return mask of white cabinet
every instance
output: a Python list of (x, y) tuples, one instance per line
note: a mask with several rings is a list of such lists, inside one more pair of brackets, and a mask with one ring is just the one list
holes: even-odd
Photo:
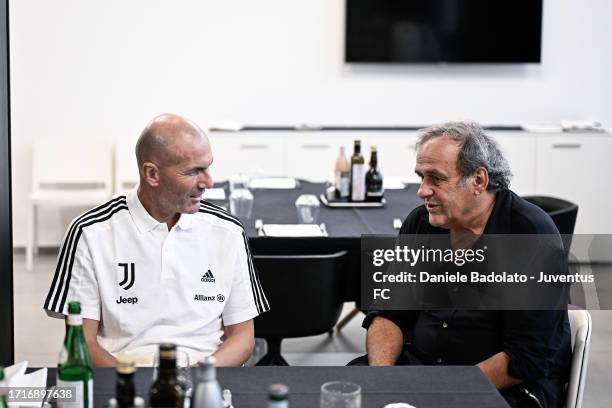
[(608, 135), (584, 135), (563, 134), (559, 135), (541, 135), (537, 137), (536, 160), (536, 190), (539, 195), (548, 195), (566, 199), (578, 204), (579, 208), (575, 232), (579, 234), (612, 234), (612, 218), (610, 214), (612, 207), (612, 195), (609, 184), (604, 180), (609, 180), (612, 173), (612, 137)]
[(380, 169), (384, 177), (400, 178), (407, 181), (415, 183), (421, 182), (419, 178), (415, 173), (416, 159), (416, 152), (415, 148), (416, 144), (417, 136), (416, 132), (404, 131), (402, 132), (381, 132), (374, 135), (370, 135), (369, 140), (371, 144), (377, 146)]
[(320, 182), (333, 180), (334, 174), (335, 162), (339, 154), (340, 145), (345, 147), (345, 155), (349, 161), (353, 151), (354, 140), (359, 139), (362, 144), (362, 153), (368, 161), (367, 141), (363, 136), (364, 132), (344, 131), (328, 131), (324, 132), (308, 131), (295, 131), (287, 136), (287, 175), (298, 178)]
[(286, 175), (286, 162), (287, 158), (285, 143), (289, 136), (274, 132), (270, 133), (252, 132), (212, 132), (210, 136), (214, 160), (211, 170), (213, 179), (217, 181), (227, 180), (232, 174), (243, 173), (254, 175)]
[(511, 181), (511, 189), (516, 193), (520, 195), (533, 195), (535, 192), (535, 167), (536, 145), (536, 137), (532, 134), (526, 132), (506, 131), (499, 131), (495, 132), (488, 132), (499, 144), (503, 153), (510, 163), (510, 167), (514, 176)]

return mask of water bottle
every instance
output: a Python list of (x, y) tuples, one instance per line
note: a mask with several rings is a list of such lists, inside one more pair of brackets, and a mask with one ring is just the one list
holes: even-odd
[(196, 384), (191, 407), (194, 408), (224, 408), (221, 387), (216, 379), (215, 358), (211, 356), (204, 359), (196, 370)]

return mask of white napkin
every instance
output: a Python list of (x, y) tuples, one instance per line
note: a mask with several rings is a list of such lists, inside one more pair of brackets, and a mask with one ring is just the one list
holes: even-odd
[(325, 236), (320, 226), (316, 224), (265, 224), (263, 227), (263, 231), (266, 236), (281, 237), (318, 237)]
[[(8, 387), (46, 387), (47, 375), (47, 368), (43, 368), (39, 370), (26, 374), (25, 373), (28, 363), (27, 361), (23, 361), (12, 366), (5, 368), (5, 382)], [(37, 402), (30, 402), (8, 403), (9, 407), (40, 407), (42, 402), (42, 398)]]
[(209, 189), (205, 189), (204, 194), (203, 192), (202, 198), (206, 200), (225, 200), (226, 196), (225, 194), (225, 190), (222, 188), (211, 188)]
[(401, 178), (393, 177), (385, 177), (383, 180), (383, 186), (385, 190), (400, 189), (404, 189), (405, 185), (402, 179)]
[(252, 179), (249, 184), (249, 187), (253, 189), (295, 189), (297, 185), (295, 178), (283, 177), (266, 177), (264, 178), (260, 178)]

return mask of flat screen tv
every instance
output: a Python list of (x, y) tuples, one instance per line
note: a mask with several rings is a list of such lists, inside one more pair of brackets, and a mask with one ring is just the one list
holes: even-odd
[(543, 0), (346, 0), (345, 61), (349, 63), (435, 63), (439, 62), (458, 63), (539, 63), (541, 55), (541, 36)]

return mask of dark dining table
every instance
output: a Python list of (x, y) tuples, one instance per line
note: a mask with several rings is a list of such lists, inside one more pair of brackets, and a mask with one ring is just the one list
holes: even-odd
[[(253, 255), (329, 254), (344, 250), (348, 251), (348, 260), (343, 280), (344, 284), (343, 301), (358, 301), (360, 296), (360, 252), (362, 235), (397, 235), (399, 231), (393, 227), (393, 220), (397, 218), (403, 221), (412, 210), (423, 203), (417, 195), (418, 184), (407, 184), (405, 189), (385, 190), (385, 206), (378, 208), (336, 208), (326, 207), (321, 202), (318, 223), (324, 223), (328, 235), (324, 237), (273, 237), (259, 236), (255, 224), (255, 220), (261, 220), (263, 224), (297, 224), (298, 220), (295, 202), (301, 194), (313, 194), (317, 196), (324, 193), (328, 185), (324, 183), (316, 183), (300, 180), (296, 189), (252, 189), (254, 200), (252, 214), (248, 219), (240, 218), (249, 239)], [(227, 200), (218, 203), (227, 207)], [(217, 187), (227, 187), (226, 183)]]
[[(390, 403), (397, 402), (409, 403), (417, 408), (509, 408), (501, 395), (476, 366), (397, 366), (395, 367), (249, 367), (217, 368), (217, 378), (222, 388), (230, 389), (233, 397), (233, 405), (237, 408), (257, 408), (266, 406), (268, 385), (281, 382), (290, 388), (290, 408), (319, 408), (320, 390), (322, 383), (332, 381), (347, 381), (361, 385), (362, 408), (381, 408)], [(94, 370), (94, 407), (102, 407), (108, 399), (115, 396), (115, 370), (108, 368), (99, 368)], [(137, 394), (143, 397), (148, 403), (148, 392), (152, 382), (153, 370), (149, 368), (139, 368), (134, 377)], [(55, 385), (56, 370), (52, 367), (48, 374), (47, 386)]]

